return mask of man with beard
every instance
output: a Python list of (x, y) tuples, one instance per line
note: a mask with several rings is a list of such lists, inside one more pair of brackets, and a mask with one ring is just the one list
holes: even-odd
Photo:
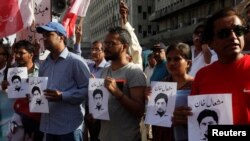
[[(129, 141), (136, 141), (140, 140), (140, 127), (139, 123), (144, 113), (145, 103), (145, 99), (144, 92), (146, 84), (146, 79), (144, 74), (142, 70), (138, 66), (133, 63), (129, 62), (126, 57), (128, 50), (131, 44), (131, 37), (128, 31), (120, 27), (115, 27), (110, 29), (103, 42), (104, 47), (105, 57), (107, 60), (111, 60), (111, 65), (107, 68), (105, 68), (101, 74), (101, 78), (104, 78), (104, 85), (110, 93), (108, 104), (110, 118), (111, 120), (107, 121), (101, 120), (101, 130), (98, 138), (102, 141)], [(123, 88), (119, 89), (116, 82), (118, 80), (123, 83)]]
[(161, 117), (167, 116), (166, 113), (167, 106), (168, 100), (168, 99), (167, 95), (163, 93), (159, 93), (155, 98), (155, 102), (156, 114), (154, 115)]

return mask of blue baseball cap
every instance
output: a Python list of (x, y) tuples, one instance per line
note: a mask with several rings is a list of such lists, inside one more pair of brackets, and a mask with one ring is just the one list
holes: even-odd
[(48, 24), (41, 26), (37, 27), (36, 30), (38, 33), (43, 33), (44, 31), (53, 32), (57, 32), (61, 34), (66, 37), (67, 37), (67, 34), (65, 29), (63, 25), (57, 22), (49, 22)]

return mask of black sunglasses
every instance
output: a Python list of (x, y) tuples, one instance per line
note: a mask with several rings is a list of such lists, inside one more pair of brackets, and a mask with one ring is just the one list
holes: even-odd
[(216, 36), (220, 39), (224, 39), (228, 38), (231, 34), (232, 30), (234, 32), (237, 37), (239, 37), (245, 34), (246, 32), (247, 34), (248, 29), (246, 27), (239, 25), (237, 25), (232, 28), (233, 29), (227, 28), (222, 29), (218, 32), (217, 32)]

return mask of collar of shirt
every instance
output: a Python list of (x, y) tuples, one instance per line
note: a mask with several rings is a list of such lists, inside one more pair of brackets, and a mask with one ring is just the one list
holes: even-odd
[(3, 76), (4, 75), (4, 71), (6, 68), (6, 64), (0, 71), (0, 76)]
[(39, 70), (39, 68), (37, 64), (35, 62), (34, 64), (35, 66), (32, 72), (32, 73), (27, 74), (29, 75), (29, 77), (38, 76)]
[[(109, 61), (108, 63), (104, 58), (102, 61), (97, 67), (102, 68), (104, 68), (110, 65)], [(95, 67), (96, 67), (96, 66), (95, 65)]]
[[(64, 49), (59, 56), (59, 58), (67, 59), (66, 58), (69, 52), (67, 48), (65, 47)], [(49, 59), (53, 60), (51, 57), (51, 56), (50, 54)]]

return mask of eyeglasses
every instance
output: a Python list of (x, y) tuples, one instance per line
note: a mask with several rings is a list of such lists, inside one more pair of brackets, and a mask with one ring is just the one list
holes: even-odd
[(118, 43), (105, 41), (103, 43), (104, 46), (113, 46), (111, 47), (116, 46), (121, 44), (123, 43)]
[(233, 29), (227, 28), (222, 29), (218, 32), (217, 32), (216, 36), (220, 39), (224, 39), (228, 38), (231, 34), (232, 30), (234, 32), (237, 37), (239, 37), (243, 35), (247, 32), (247, 28), (243, 26), (239, 25), (237, 25), (232, 28)]
[(99, 49), (91, 48), (91, 52), (101, 52), (103, 50)]
[(25, 128), (21, 125), (18, 125), (15, 121), (11, 121), (10, 124), (10, 131), (13, 135), (15, 133), (17, 128)]

